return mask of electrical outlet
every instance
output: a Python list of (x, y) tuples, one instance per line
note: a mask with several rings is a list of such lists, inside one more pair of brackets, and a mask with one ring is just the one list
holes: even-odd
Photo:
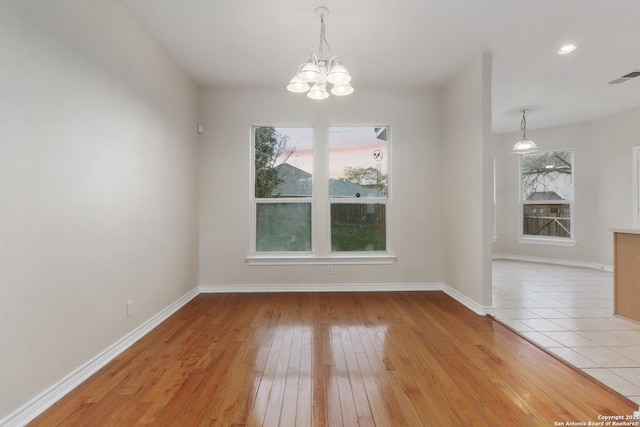
[(129, 317), (133, 315), (133, 308), (134, 310), (133, 304), (134, 302), (135, 301), (131, 300), (127, 302), (127, 317)]
[(333, 265), (328, 265), (327, 268), (327, 272), (328, 274), (332, 274), (333, 272)]

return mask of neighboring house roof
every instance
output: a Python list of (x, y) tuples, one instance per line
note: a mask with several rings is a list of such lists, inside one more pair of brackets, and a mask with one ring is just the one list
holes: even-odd
[[(279, 177), (283, 180), (272, 192), (272, 196), (283, 197), (312, 197), (313, 184), (312, 175), (287, 163), (284, 163), (276, 167)], [(374, 189), (368, 188), (355, 183), (338, 179), (330, 179), (330, 193), (332, 197), (358, 197), (357, 194), (361, 197), (381, 197), (385, 195)]]
[(365, 187), (355, 183), (338, 179), (330, 179), (330, 195), (333, 197), (383, 197), (382, 193), (374, 189)]
[(311, 196), (313, 187), (312, 176), (311, 174), (287, 163), (284, 163), (277, 166), (278, 176), (282, 181), (272, 192), (272, 196), (285, 197), (298, 197)]
[(554, 200), (565, 200), (555, 192), (553, 191), (545, 191), (543, 192), (535, 192), (530, 195), (527, 200), (530, 201), (536, 201), (541, 200), (539, 201)]

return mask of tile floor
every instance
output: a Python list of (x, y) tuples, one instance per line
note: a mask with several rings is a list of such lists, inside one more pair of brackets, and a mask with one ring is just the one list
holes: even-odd
[(496, 318), (570, 363), (639, 404), (640, 400), (640, 324), (613, 315), (613, 273), (586, 268), (506, 260), (493, 260), (493, 302)]

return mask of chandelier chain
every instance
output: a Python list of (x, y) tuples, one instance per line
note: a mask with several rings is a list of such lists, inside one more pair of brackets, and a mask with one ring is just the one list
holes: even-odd
[(324, 21), (324, 15), (321, 15), (320, 19), (321, 23), (320, 39), (319, 44), (319, 53), (321, 57), (321, 59), (324, 59), (324, 51), (323, 49), (325, 44), (327, 47), (329, 52), (331, 51), (331, 47), (326, 38), (326, 29)]
[(526, 139), (526, 124), (525, 111), (527, 110), (523, 110), (523, 116), (521, 122), (521, 131), (523, 131), (523, 139)]

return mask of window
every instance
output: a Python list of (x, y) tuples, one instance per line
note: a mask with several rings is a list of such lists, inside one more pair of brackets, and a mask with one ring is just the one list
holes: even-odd
[(387, 158), (388, 150), (387, 137), (388, 129), (384, 127), (366, 127), (330, 127), (329, 132), (329, 165), (330, 175), (329, 180), (331, 247), (331, 252), (372, 251), (386, 251), (386, 217), (388, 190)]
[(312, 209), (313, 187), (313, 128), (293, 128), (253, 127), (254, 151), (254, 195), (255, 227), (255, 251), (260, 252), (307, 252), (312, 250)]
[(520, 168), (522, 219), (522, 237), (538, 237), (549, 240), (572, 239), (572, 225), (571, 206), (573, 202), (573, 181), (572, 177), (573, 165), (573, 152), (569, 150), (528, 154), (521, 156)]
[(252, 214), (251, 254), (247, 259), (251, 265), (324, 264), (391, 264), (396, 258), (390, 254), (387, 221), (389, 213), (389, 190), (388, 173), (389, 157), (388, 128), (369, 126), (336, 126), (317, 129), (308, 127), (253, 126), (252, 131)]

